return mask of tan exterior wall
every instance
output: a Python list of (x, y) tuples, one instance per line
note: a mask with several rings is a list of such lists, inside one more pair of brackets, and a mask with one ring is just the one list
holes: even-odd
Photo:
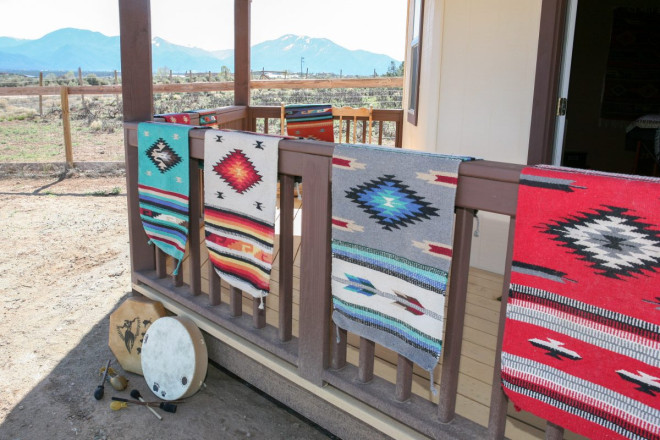
[[(435, 152), (477, 156), (484, 159), (507, 162), (526, 163), (532, 107), (541, 4), (541, 0), (425, 0), (418, 125), (404, 123), (402, 147)], [(508, 219), (482, 213), (480, 237), (473, 239), (473, 265), (491, 271), (503, 273)], [(408, 90), (404, 89), (404, 108), (408, 108)], [(406, 86), (408, 81), (410, 63), (406, 62)]]

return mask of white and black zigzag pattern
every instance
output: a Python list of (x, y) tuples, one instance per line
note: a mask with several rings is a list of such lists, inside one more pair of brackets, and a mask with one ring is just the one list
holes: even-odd
[(651, 225), (640, 221), (640, 217), (626, 214), (627, 208), (607, 206), (590, 212), (582, 212), (572, 217), (556, 221), (552, 224), (545, 225), (544, 233), (551, 234), (561, 245), (572, 249), (581, 259), (586, 261), (601, 275), (616, 279), (626, 276), (643, 275), (645, 271), (656, 272), (660, 267), (660, 232), (651, 229)]

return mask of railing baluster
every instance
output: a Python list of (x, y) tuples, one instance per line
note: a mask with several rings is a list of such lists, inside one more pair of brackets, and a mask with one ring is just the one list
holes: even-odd
[(563, 440), (564, 428), (548, 421), (546, 425), (545, 438), (547, 440)]
[(200, 186), (200, 173), (199, 164), (196, 159), (189, 160), (189, 185), (190, 189), (189, 202), (189, 256), (190, 262), (189, 266), (190, 286), (192, 295), (199, 295), (201, 292), (201, 272), (200, 249), (201, 245), (200, 241), (201, 195), (199, 190)]
[(167, 276), (166, 269), (166, 254), (154, 245), (155, 261), (156, 271), (158, 278), (164, 278)]
[(365, 383), (371, 381), (373, 378), (374, 370), (375, 344), (374, 342), (364, 338), (360, 338), (359, 366), (358, 375), (360, 381)]
[[(258, 329), (264, 328), (266, 325), (266, 297), (262, 298), (253, 298), (252, 317), (253, 322), (253, 326)], [(263, 303), (263, 308), (260, 307)]]
[(396, 383), (395, 396), (397, 400), (402, 402), (408, 400), (411, 396), (413, 368), (413, 362), (402, 355), (398, 355)]
[(220, 278), (216, 272), (210, 260), (209, 259), (208, 264), (209, 293), (209, 304), (213, 306), (221, 304), (221, 283)]
[[(332, 348), (332, 360), (331, 365), (333, 369), (338, 370), (342, 368), (346, 365), (347, 343), (347, 331), (338, 327), (334, 324), (334, 334)], [(337, 341), (337, 336), (335, 335), (339, 335), (339, 341)]]
[(378, 141), (378, 145), (382, 145), (383, 141), (383, 121), (379, 121), (379, 130)]
[(231, 316), (236, 317), (242, 315), (242, 291), (239, 289), (231, 286), (230, 291), (230, 302)]
[(265, 117), (264, 120), (264, 134), (269, 134), (269, 118)]
[(453, 245), (453, 254), (448, 295), (447, 320), (445, 334), (442, 371), (438, 413), (439, 418), (442, 423), (448, 423), (454, 418), (455, 414), (456, 399), (465, 314), (466, 306), (473, 219), (473, 211), (463, 208), (456, 208), (456, 215)]
[(292, 303), (293, 281), (293, 262), (294, 258), (293, 239), (293, 213), (294, 205), (293, 201), (294, 181), (293, 177), (285, 175), (280, 175), (280, 221), (279, 256), (279, 326), (278, 333), (281, 341), (287, 341), (291, 339), (292, 335)]
[(489, 439), (502, 439), (504, 435), (506, 424), (508, 400), (503, 391), (501, 385), (501, 353), (503, 340), (504, 326), (506, 318), (506, 311), (511, 273), (511, 267), (513, 251), (513, 244), (515, 229), (515, 217), (511, 217), (509, 226), (508, 245), (506, 260), (505, 273), (502, 289), (499, 323), (498, 328), (498, 335), (491, 393), (491, 397), (488, 429)]
[(173, 275), (173, 278), (174, 286), (179, 287), (183, 286), (183, 264), (182, 264), (180, 269), (176, 275)]

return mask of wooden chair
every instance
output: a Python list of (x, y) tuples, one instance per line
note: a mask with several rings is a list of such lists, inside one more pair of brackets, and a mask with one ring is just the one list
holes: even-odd
[[(339, 143), (342, 143), (342, 132), (344, 125), (344, 117), (348, 118), (352, 118), (353, 126), (353, 130), (352, 143), (357, 143), (357, 122), (358, 118), (367, 118), (368, 126), (368, 143), (371, 143), (372, 139), (372, 106), (368, 108), (338, 107), (332, 109), (333, 116), (339, 116)], [(347, 119), (346, 124), (346, 140), (348, 143), (348, 138), (350, 131), (350, 119)], [(362, 140), (365, 141), (364, 127), (363, 123), (363, 129)]]

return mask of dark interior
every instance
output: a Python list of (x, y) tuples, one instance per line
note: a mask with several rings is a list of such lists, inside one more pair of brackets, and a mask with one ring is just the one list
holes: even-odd
[(644, 175), (659, 175), (658, 155), (655, 137), (658, 129), (634, 127), (635, 121), (647, 115), (660, 114), (660, 0), (578, 0), (578, 5), (568, 99), (566, 127), (562, 165), (603, 171)]

